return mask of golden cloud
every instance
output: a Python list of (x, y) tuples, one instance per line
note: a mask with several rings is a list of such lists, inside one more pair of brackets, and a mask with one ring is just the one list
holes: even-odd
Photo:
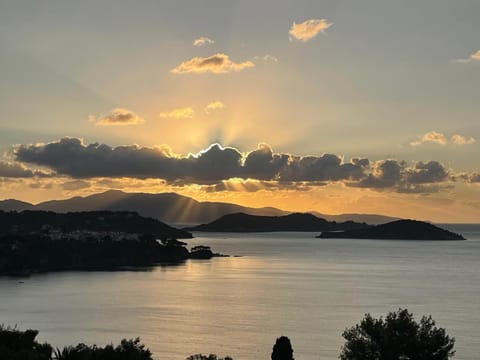
[(206, 45), (215, 43), (215, 41), (207, 37), (201, 37), (199, 38), (198, 38), (193, 41), (193, 45), (199, 47)]
[(458, 134), (454, 134), (449, 141), (446, 136), (442, 133), (435, 131), (430, 131), (422, 136), (419, 140), (414, 141), (410, 142), (410, 146), (417, 146), (421, 145), (425, 143), (434, 143), (440, 145), (445, 145), (449, 143), (456, 145), (469, 145), (474, 144), (476, 140), (472, 137), (466, 137)]
[(88, 120), (96, 125), (94, 126), (118, 126), (133, 125), (140, 124), (146, 121), (132, 111), (124, 108), (115, 108), (108, 114), (104, 114), (97, 116), (90, 115)]
[(467, 58), (461, 59), (455, 59), (454, 62), (459, 63), (468, 63), (480, 61), (480, 50), (478, 50), (472, 54)]
[(450, 141), (454, 144), (457, 145), (470, 145), (474, 143), (475, 143), (476, 140), (472, 137), (467, 137), (460, 135), (456, 134), (452, 136)]
[(420, 140), (414, 141), (413, 141), (409, 144), (412, 146), (418, 146), (424, 143), (430, 142), (431, 143), (435, 143), (441, 145), (445, 145), (447, 142), (445, 135), (436, 131), (430, 131), (423, 135)]
[(172, 111), (164, 112), (160, 113), (159, 115), (161, 118), (178, 119), (193, 118), (195, 112), (193, 108), (189, 107), (184, 107), (186, 108), (179, 108), (171, 110)]
[(226, 107), (225, 104), (220, 101), (216, 101), (209, 103), (204, 109), (205, 113), (210, 113), (216, 110), (220, 110), (225, 108)]
[(310, 19), (298, 24), (294, 22), (291, 27), (289, 31), (290, 38), (293, 38), (300, 41), (305, 42), (315, 37), (320, 33), (324, 33), (333, 23), (329, 23), (326, 19)]
[(256, 65), (252, 61), (247, 61), (236, 63), (230, 60), (229, 56), (223, 53), (218, 53), (211, 56), (203, 58), (204, 57), (195, 57), (182, 63), (170, 71), (175, 74), (196, 73), (200, 74), (205, 73), (221, 74), (233, 72), (238, 72)]

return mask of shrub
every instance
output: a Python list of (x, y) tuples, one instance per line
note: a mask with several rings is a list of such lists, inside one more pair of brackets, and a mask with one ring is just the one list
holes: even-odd
[(208, 356), (201, 354), (196, 354), (188, 357), (186, 360), (233, 360), (232, 358), (228, 356), (224, 358), (218, 358), (217, 355), (213, 354), (208, 355)]

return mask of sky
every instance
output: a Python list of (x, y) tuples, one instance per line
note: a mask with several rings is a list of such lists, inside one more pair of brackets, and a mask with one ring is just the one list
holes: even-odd
[(325, 213), (374, 213), (441, 222), (480, 222), (480, 23), (480, 2), (476, 0), (391, 0), (239, 1), (185, 0), (167, 1), (137, 0), (55, 1), (1, 0), (0, 11), (0, 199), (14, 198), (35, 203), (117, 189), (129, 192), (176, 192), (203, 201), (222, 201), (257, 207), (272, 206), (291, 211), (317, 211)]

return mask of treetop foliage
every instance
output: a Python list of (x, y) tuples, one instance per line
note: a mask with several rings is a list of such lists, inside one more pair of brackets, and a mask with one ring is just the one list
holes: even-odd
[(400, 359), (423, 360), (446, 360), (455, 355), (454, 347), (455, 339), (448, 336), (444, 328), (438, 328), (431, 316), (423, 316), (419, 322), (415, 321), (412, 313), (405, 309), (399, 309), (398, 311), (388, 313), (385, 318), (375, 318), (367, 313), (360, 323), (344, 331), (343, 336), (346, 340), (340, 356), (340, 360), (396, 360)]

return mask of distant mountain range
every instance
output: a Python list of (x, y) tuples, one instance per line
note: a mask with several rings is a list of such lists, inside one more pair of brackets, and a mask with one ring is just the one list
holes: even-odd
[[(157, 194), (143, 193), (127, 193), (117, 190), (111, 190), (105, 192), (83, 197), (75, 197), (68, 199), (47, 201), (35, 205), (25, 202), (11, 199), (0, 201), (0, 210), (8, 211), (37, 210), (53, 211), (61, 213), (70, 212), (107, 210), (114, 211), (135, 211), (140, 215), (157, 219), (170, 224), (199, 224), (208, 223), (217, 219), (224, 215), (235, 213), (243, 213), (251, 215), (268, 216), (281, 216), (290, 214), (290, 212), (271, 207), (257, 208), (247, 207), (235, 204), (219, 202), (200, 202), (188, 197), (173, 193), (161, 193)], [(327, 215), (316, 212), (310, 212), (316, 216), (329, 221), (342, 222), (346, 221), (365, 222), (369, 224), (378, 224), (396, 220), (397, 218), (379, 215), (363, 214), (353, 214)]]
[(288, 231), (303, 232), (336, 231), (342, 231), (358, 229), (363, 229), (370, 226), (364, 223), (359, 223), (351, 221), (339, 222), (328, 221), (308, 213), (294, 213), (282, 216), (263, 216), (251, 215), (243, 213), (236, 213), (222, 216), (221, 218), (207, 224), (184, 228), (184, 230), (191, 231), (218, 232), (273, 232)]

